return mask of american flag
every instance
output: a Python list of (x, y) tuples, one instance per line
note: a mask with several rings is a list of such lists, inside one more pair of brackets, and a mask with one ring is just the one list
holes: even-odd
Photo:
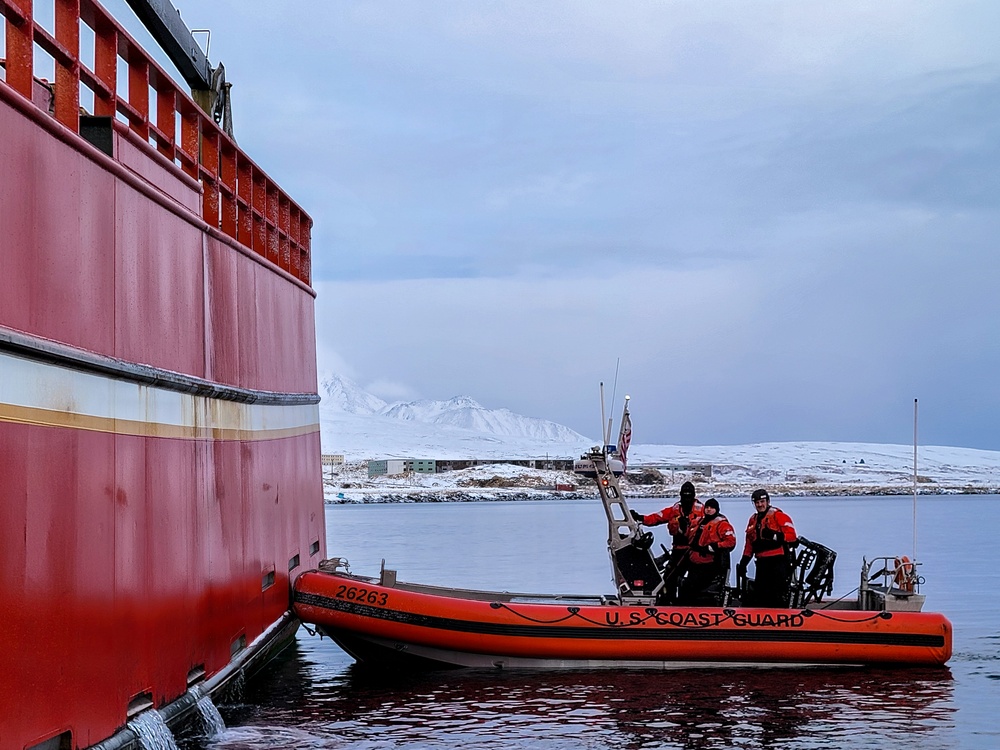
[(632, 433), (632, 428), (630, 415), (627, 404), (623, 412), (619, 439), (617, 448), (622, 464), (623, 472), (627, 467), (627, 452), (631, 441)]

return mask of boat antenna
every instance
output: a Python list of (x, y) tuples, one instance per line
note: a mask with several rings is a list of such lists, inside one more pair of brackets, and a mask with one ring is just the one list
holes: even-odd
[(913, 437), (913, 501), (912, 506), (913, 524), (912, 559), (916, 562), (917, 534), (917, 494), (918, 476), (917, 472), (918, 416), (918, 400), (914, 398)]
[[(615, 403), (618, 376), (619, 372), (620, 362), (620, 357), (616, 359), (616, 364), (615, 375), (613, 385), (611, 401), (612, 405)], [(613, 420), (613, 413), (612, 418)], [(610, 437), (610, 430), (609, 435)]]
[(609, 438), (609, 428), (605, 428), (605, 411), (604, 388), (604, 384), (601, 380), (600, 385), (601, 420), (601, 426), (602, 448), (601, 446), (602, 451), (606, 450), (607, 442)]
[[(620, 356), (616, 361), (616, 367), (613, 385), (611, 402), (612, 404), (612, 411), (615, 400), (620, 363)], [(610, 439), (612, 434), (613, 420), (613, 414), (607, 418), (607, 424), (604, 443), (605, 446), (610, 445)], [(602, 408), (603, 406), (603, 392), (602, 394)], [(602, 410), (602, 421), (604, 417), (604, 414)]]

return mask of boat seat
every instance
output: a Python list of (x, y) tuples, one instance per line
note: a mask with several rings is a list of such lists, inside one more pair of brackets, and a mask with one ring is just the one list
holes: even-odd
[(800, 536), (795, 556), (790, 587), (789, 606), (793, 608), (802, 608), (814, 601), (821, 602), (824, 595), (832, 593), (834, 577), (834, 565), (837, 553), (829, 548)]

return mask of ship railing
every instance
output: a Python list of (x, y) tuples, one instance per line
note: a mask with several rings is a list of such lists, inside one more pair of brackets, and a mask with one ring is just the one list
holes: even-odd
[[(0, 84), (14, 91), (78, 135), (82, 110), (127, 129), (202, 187), (202, 219), (209, 224), (308, 285), (311, 277), (311, 217), (256, 165), (215, 122), (211, 115), (201, 109), (103, 7), (93, 0), (53, 0), (53, 19), (40, 20), (31, 0), (0, 0), (5, 50)], [(37, 79), (35, 70), (46, 68), (53, 69), (53, 80)], [(40, 83), (51, 91), (51, 97), (32, 97)]]

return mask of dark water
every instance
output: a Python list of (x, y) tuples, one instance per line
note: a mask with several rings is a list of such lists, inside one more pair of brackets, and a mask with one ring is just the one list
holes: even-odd
[[(919, 498), (917, 552), (929, 609), (944, 611), (955, 625), (955, 654), (946, 669), (728, 670), (661, 672), (442, 672), (415, 676), (385, 675), (360, 668), (331, 641), (300, 632), (295, 648), (249, 689), (242, 704), (219, 706), (228, 728), (210, 743), (212, 750), (438, 748), (511, 747), (544, 750), (560, 748), (1000, 748), (1000, 578), (994, 558), (1000, 526), (1000, 496)], [(517, 591), (611, 593), (604, 513), (598, 501), (539, 502), (327, 507), (328, 553), (349, 558), (353, 572), (376, 575), (382, 558), (406, 580)], [(912, 498), (785, 498), (776, 503), (792, 515), (801, 534), (838, 551), (835, 596), (848, 593), (858, 585), (861, 557), (913, 553)], [(752, 508), (748, 501), (723, 500), (721, 505), (740, 535)], [(655, 499), (632, 503), (645, 513), (662, 507)]]

